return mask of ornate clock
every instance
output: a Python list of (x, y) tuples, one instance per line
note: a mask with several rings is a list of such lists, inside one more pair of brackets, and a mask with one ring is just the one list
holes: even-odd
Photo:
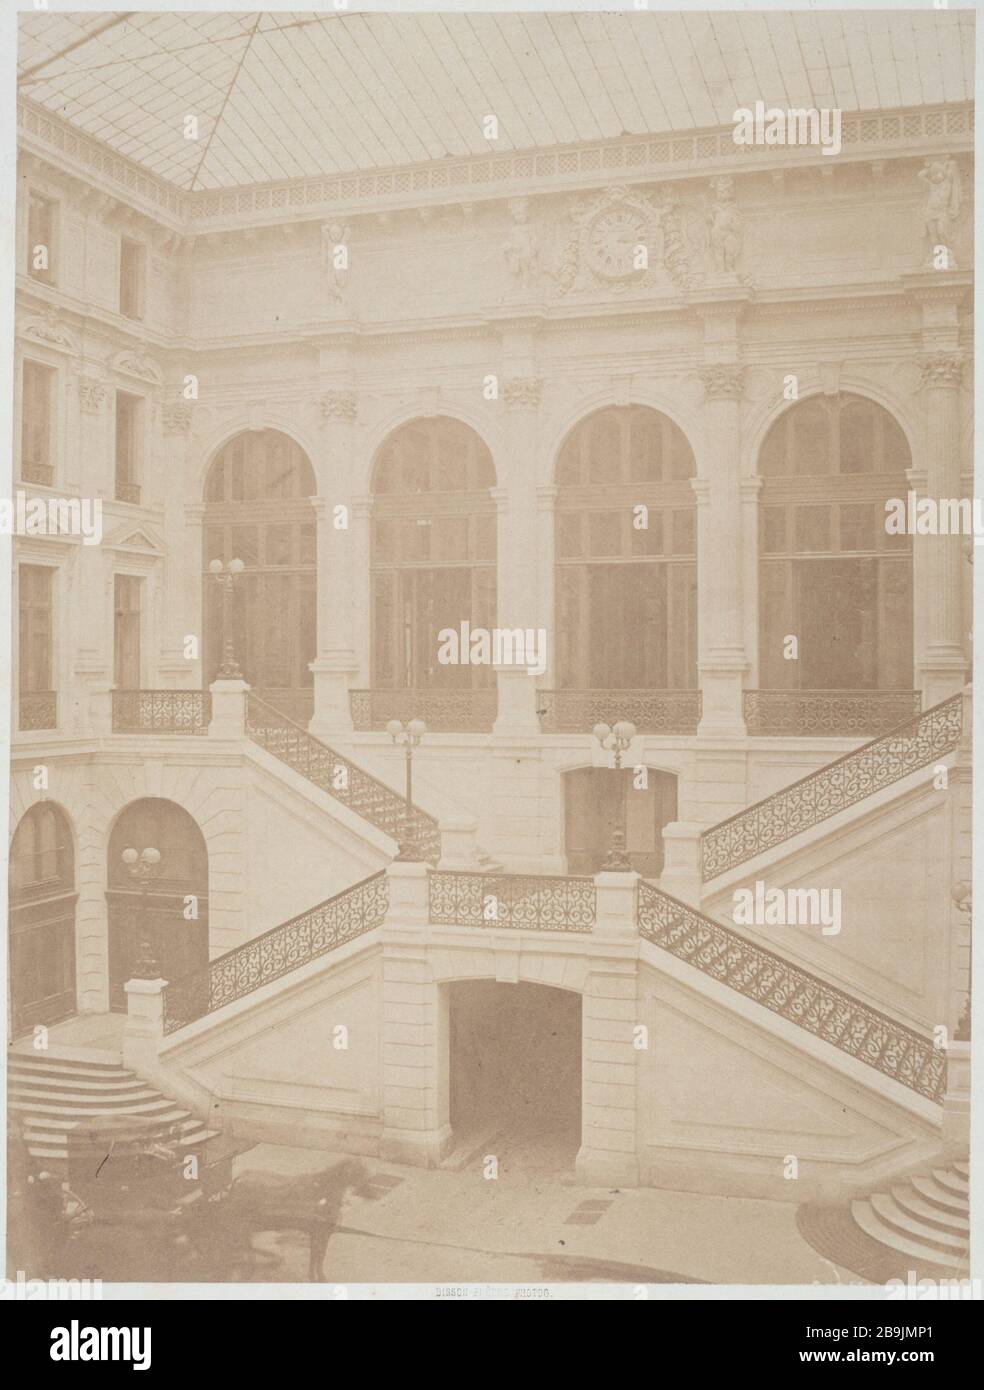
[(637, 246), (647, 244), (647, 219), (641, 213), (624, 206), (604, 209), (596, 215), (589, 227), (586, 247), (594, 272), (607, 280), (624, 279), (636, 270), (634, 260)]

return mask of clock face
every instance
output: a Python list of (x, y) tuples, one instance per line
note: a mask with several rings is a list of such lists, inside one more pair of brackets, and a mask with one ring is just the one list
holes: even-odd
[(633, 272), (636, 247), (646, 242), (645, 220), (638, 214), (628, 209), (610, 209), (599, 214), (589, 228), (588, 246), (594, 268), (599, 275), (609, 279), (623, 278)]

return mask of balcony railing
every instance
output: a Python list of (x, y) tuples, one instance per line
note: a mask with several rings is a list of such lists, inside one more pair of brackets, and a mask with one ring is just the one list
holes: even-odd
[(18, 725), (20, 731), (53, 730), (57, 728), (57, 692), (50, 691), (42, 692), (25, 692), (21, 691), (19, 695), (18, 708)]
[(163, 992), (164, 1031), (167, 1035), (284, 976), (353, 939), (381, 925), (388, 906), (388, 882), (382, 870), (307, 911), (210, 961), (207, 966), (166, 986)]
[(490, 732), (497, 714), (497, 691), (494, 687), (481, 689), (378, 689), (350, 691), (350, 705), (354, 727), (358, 731), (382, 730), (391, 719), (398, 719), (404, 722), (414, 718), (423, 719), (431, 732)]
[(905, 722), (703, 832), (700, 843), (702, 880), (706, 881), (795, 836), (955, 749), (961, 737), (963, 694), (958, 694)]
[(487, 874), (468, 872), (432, 871), (429, 875), (430, 921), (435, 924), (470, 927), (590, 933), (596, 917), (596, 897), (594, 880), (586, 877)]
[(204, 690), (154, 689), (150, 690), (113, 690), (112, 695), (112, 728), (114, 733), (141, 733), (145, 732), (193, 735), (206, 735), (211, 719), (212, 703), (211, 694)]
[(847, 1054), (932, 1101), (941, 1103), (946, 1085), (946, 1055), (928, 1039), (814, 975), (644, 882), (638, 884), (638, 915), (640, 934), (647, 940)]
[(743, 711), (747, 732), (754, 736), (849, 737), (861, 736), (872, 737), (891, 729), (920, 711), (920, 692), (905, 690), (789, 690), (746, 690), (743, 694)]
[(697, 690), (645, 690), (566, 689), (568, 690), (537, 690), (537, 711), (543, 733), (589, 732), (598, 722), (613, 724), (619, 720), (630, 720), (640, 733), (695, 734), (701, 717), (701, 692)]

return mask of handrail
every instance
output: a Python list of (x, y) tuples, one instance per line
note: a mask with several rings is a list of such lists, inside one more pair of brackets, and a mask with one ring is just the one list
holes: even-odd
[(643, 880), (638, 885), (638, 925), (643, 938), (865, 1064), (936, 1103), (941, 1103), (946, 1087), (946, 1056), (930, 1040), (812, 973), (790, 962)]
[[(957, 747), (961, 735), (963, 694), (954, 695), (707, 829), (700, 837), (701, 879), (706, 882), (862, 800)], [(911, 735), (912, 747), (904, 745)]]
[(278, 979), (381, 924), (388, 906), (389, 894), (385, 870), (381, 870), (310, 909), (211, 960), (208, 965), (168, 983), (163, 990), (163, 1032), (167, 1035)]
[(596, 890), (593, 878), (561, 875), (530, 875), (469, 871), (432, 871), (428, 874), (429, 918), (432, 924), (470, 927), (590, 933), (596, 920)]
[[(405, 833), (406, 801), (398, 792), (354, 762), (340, 754), (275, 708), (249, 691), (247, 695), (246, 732), (251, 739), (395, 840), (400, 841)], [(437, 819), (414, 805), (413, 810), (413, 831), (426, 859), (436, 862), (440, 855), (440, 834)], [(252, 717), (265, 713), (275, 717), (266, 723)], [(279, 731), (280, 737), (264, 735), (270, 729)], [(291, 736), (284, 745), (284, 732)]]

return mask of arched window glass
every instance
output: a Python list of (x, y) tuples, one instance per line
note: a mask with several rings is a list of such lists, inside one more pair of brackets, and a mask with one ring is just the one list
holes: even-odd
[(310, 499), (316, 492), (315, 476), (305, 452), (283, 432), (267, 429), (242, 433), (226, 443), (213, 461), (206, 480), (203, 548), (206, 680), (213, 681), (222, 659), (222, 594), (207, 568), (212, 560), (242, 559), (245, 569), (235, 586), (229, 610), (237, 657), (247, 679), (256, 692), (294, 718), (306, 723), (313, 708), (313, 677), (308, 664), (316, 658), (317, 558), (316, 518)]
[(54, 804), (42, 801), (28, 810), (19, 822), (11, 844), (9, 862), (10, 922), (10, 994), (15, 1035), (38, 1024), (50, 1024), (74, 1012), (76, 1006), (75, 935), (75, 870), (71, 828), (66, 814)]
[[(833, 690), (912, 689), (911, 538), (891, 535), (885, 529), (885, 501), (906, 496), (910, 452), (902, 429), (885, 409), (864, 397), (846, 394), (810, 398), (793, 406), (773, 425), (761, 449), (760, 468), (763, 479), (760, 516), (760, 685), (765, 689)], [(797, 660), (787, 659), (788, 637), (797, 637)]]
[(696, 506), (690, 480), (695, 476), (694, 454), (681, 430), (665, 415), (643, 406), (605, 408), (581, 422), (569, 435), (558, 456), (556, 519), (556, 649), (558, 686), (563, 689), (696, 689), (697, 682)]
[(410, 422), (394, 433), (380, 451), (374, 471), (372, 537), (372, 687), (379, 690), (491, 688), (495, 678), (490, 665), (442, 664), (438, 659), (440, 630), (447, 628), (458, 631), (462, 622), (492, 630), (496, 620), (496, 512), (491, 490), (497, 481), (488, 446), (466, 424), (444, 416)]

